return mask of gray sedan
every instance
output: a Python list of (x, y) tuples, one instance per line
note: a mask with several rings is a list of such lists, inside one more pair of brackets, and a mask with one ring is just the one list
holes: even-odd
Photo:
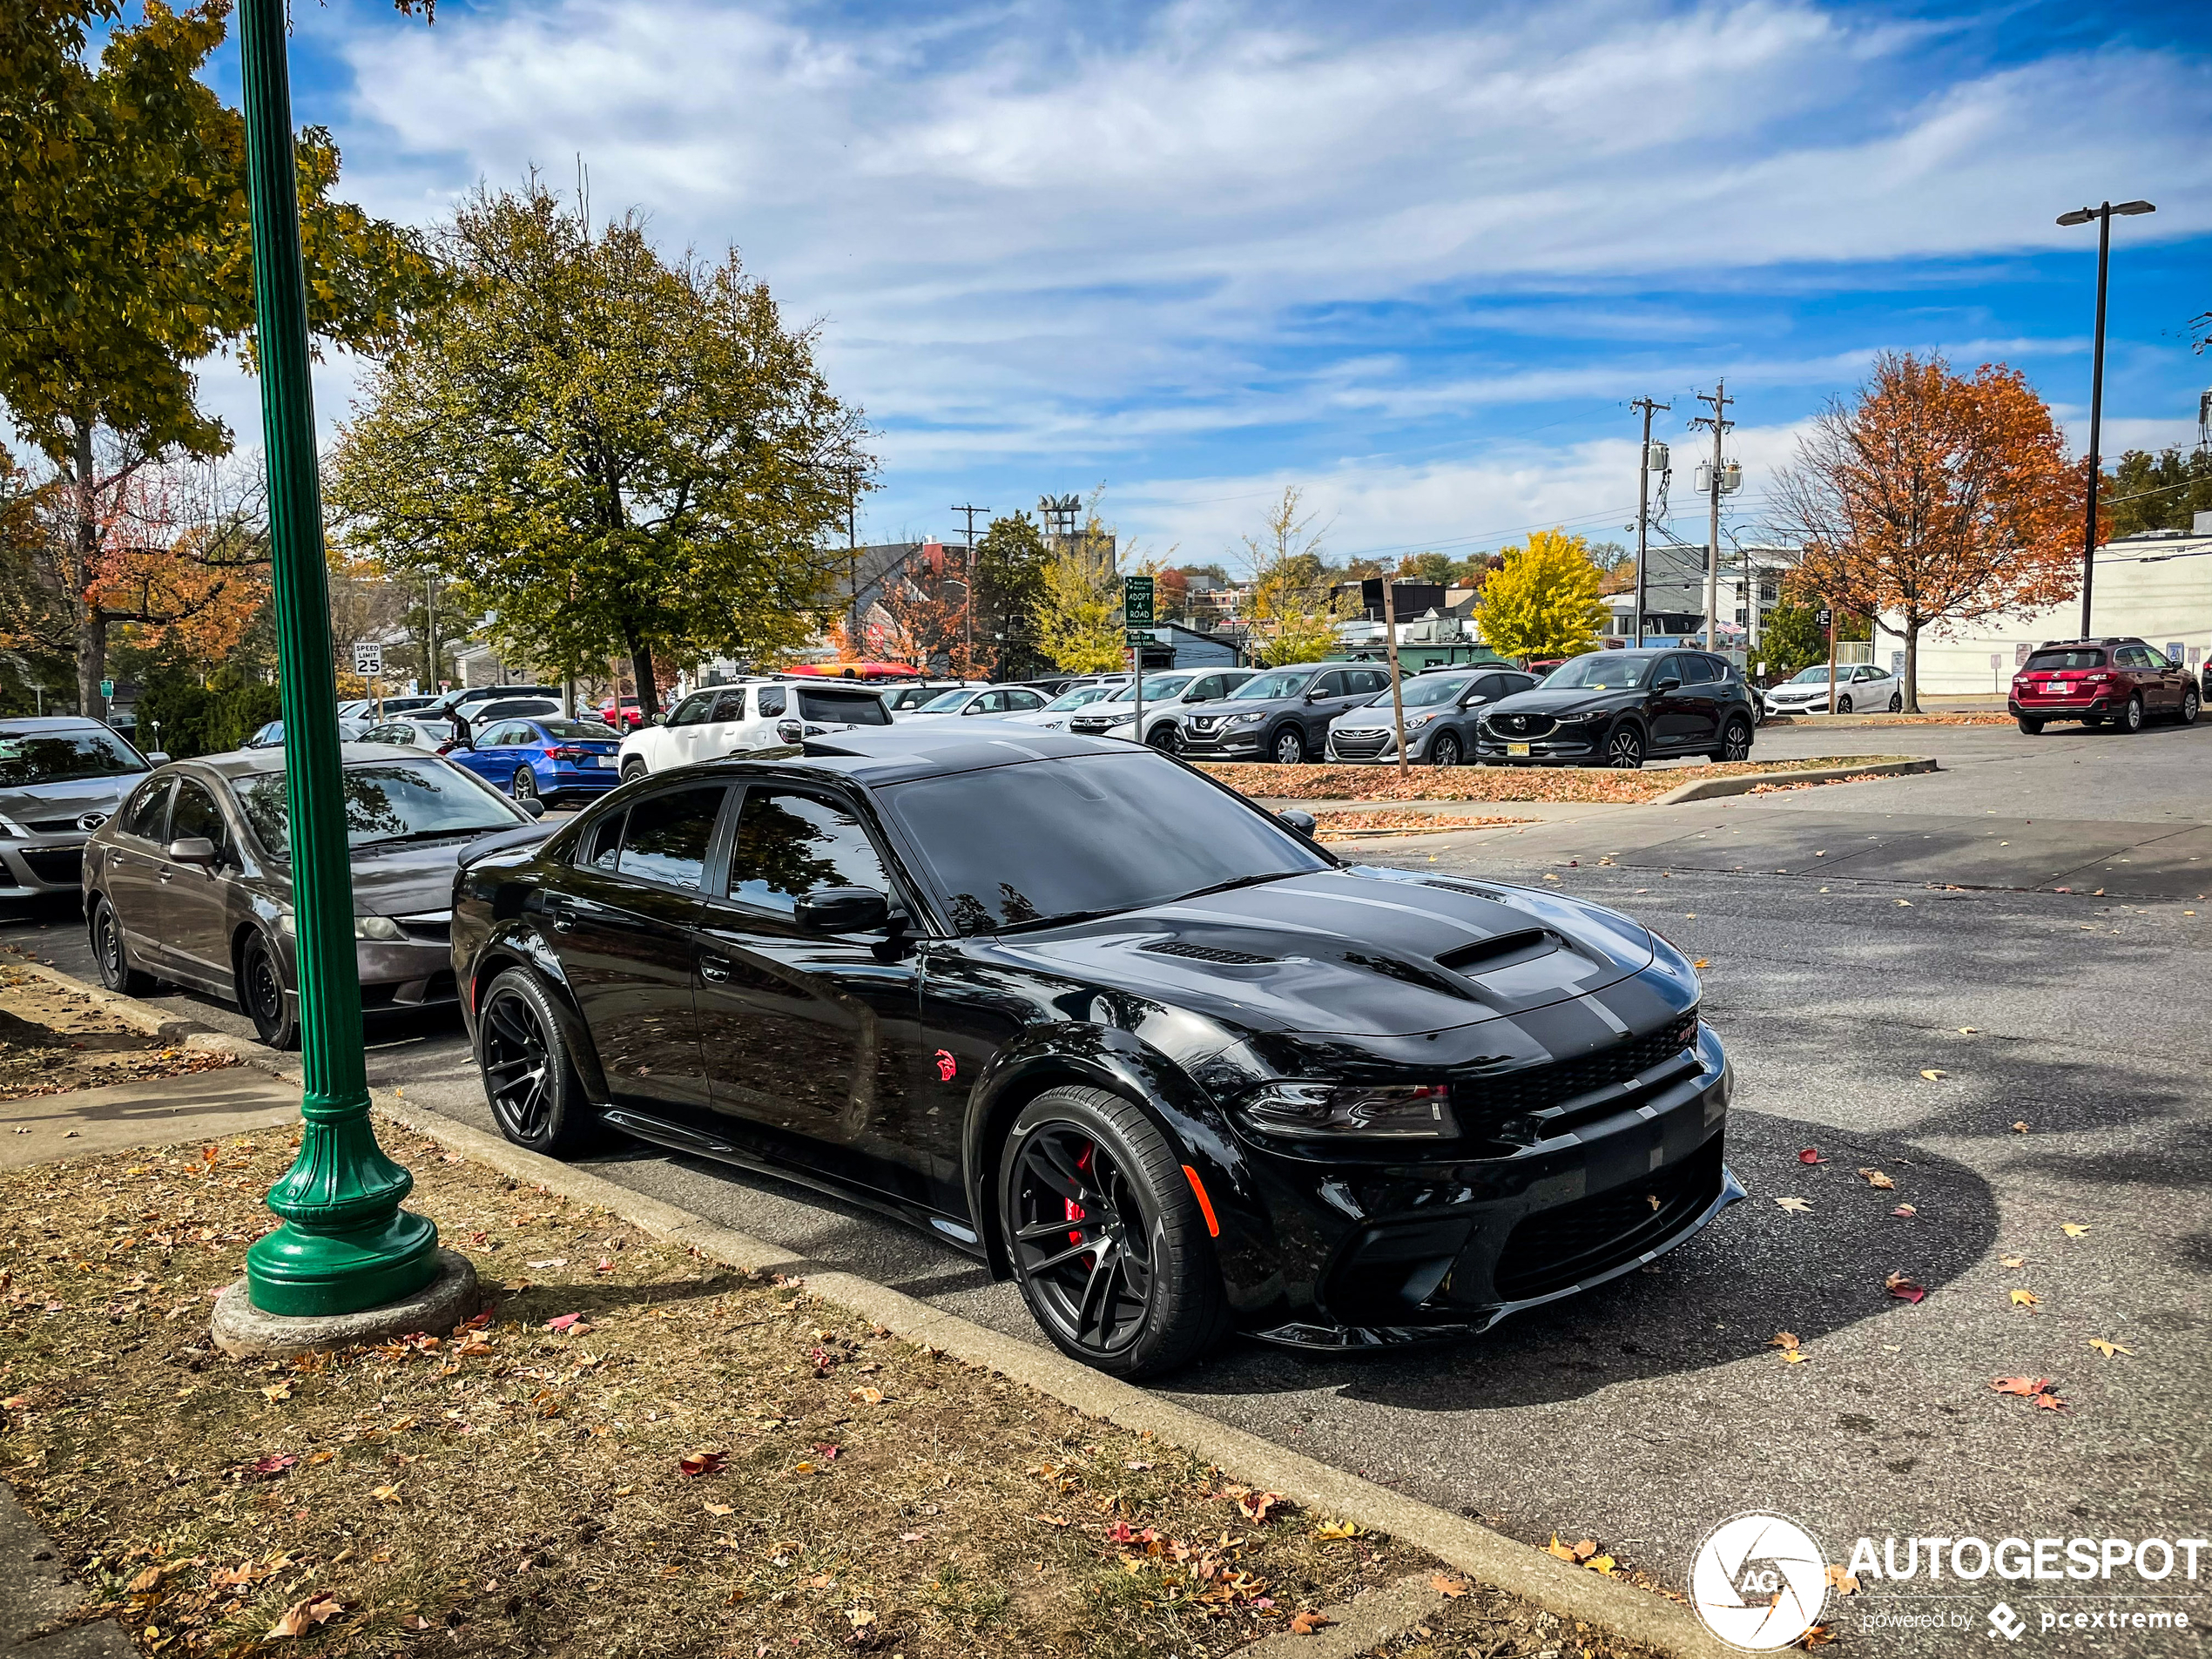
[(163, 756), (145, 757), (126, 739), (98, 721), (74, 717), (0, 720), (0, 900), (78, 893), (82, 884), (82, 856), (88, 837), (112, 815), (123, 798)]
[[(236, 1001), (270, 1046), (288, 1049), (298, 1042), (298, 1006), (286, 785), (281, 750), (233, 752), (165, 765), (148, 776), (91, 839), (84, 860), (83, 887), (91, 939), (103, 983), (116, 992), (138, 994), (162, 979)], [(545, 833), (530, 813), (445, 759), (384, 745), (348, 745), (342, 750), (359, 972), (365, 1009), (418, 1008), (456, 1000), (449, 950), (452, 885), (461, 852), (485, 836), (506, 832), (525, 840)]]

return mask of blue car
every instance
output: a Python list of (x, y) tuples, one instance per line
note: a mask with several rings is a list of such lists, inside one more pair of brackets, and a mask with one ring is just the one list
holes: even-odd
[(597, 721), (543, 718), (497, 720), (479, 728), (472, 748), (455, 748), (446, 758), (509, 792), (518, 804), (538, 799), (550, 804), (564, 798), (585, 799), (615, 788), (620, 781), (617, 761), (620, 738), (613, 729)]

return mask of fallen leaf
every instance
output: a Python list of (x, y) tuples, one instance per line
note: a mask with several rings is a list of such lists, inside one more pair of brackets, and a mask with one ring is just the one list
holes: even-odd
[(679, 1469), (685, 1475), (697, 1477), (719, 1473), (723, 1470), (725, 1454), (718, 1450), (699, 1450), (679, 1458)]
[(2031, 1402), (2033, 1406), (2046, 1410), (2062, 1411), (2068, 1409), (2067, 1403), (2054, 1393), (2047, 1393), (2037, 1394)]
[(1833, 1643), (1835, 1637), (1829, 1626), (1816, 1624), (1808, 1629), (1798, 1640), (1798, 1644), (1809, 1650)]
[(1817, 1165), (1827, 1161), (1813, 1148), (1809, 1147), (1801, 1150), (1797, 1156), (1802, 1165)]
[(2003, 1394), (2033, 1397), (2052, 1387), (2052, 1379), (2045, 1378), (2020, 1377), (1993, 1379), (1991, 1386), (1993, 1391)]
[(1977, 1034), (1977, 1028), (1970, 1026), (1957, 1028), (1960, 1035), (1973, 1035)]
[(398, 1505), (401, 1501), (401, 1487), (397, 1485), (387, 1485), (375, 1487), (371, 1494), (378, 1501), (389, 1505)]
[(1585, 1538), (1579, 1541), (1574, 1548), (1574, 1557), (1579, 1561), (1586, 1562), (1597, 1553), (1598, 1546), (1593, 1539)]
[(286, 1401), (293, 1397), (294, 1386), (290, 1379), (263, 1387), (260, 1391), (266, 1399), (273, 1403)]
[(1468, 1592), (1468, 1584), (1464, 1581), (1453, 1579), (1441, 1573), (1432, 1575), (1431, 1583), (1433, 1590), (1442, 1595), (1453, 1598), (1464, 1597)]
[[(1591, 1570), (1604, 1575), (1611, 1575), (1617, 1566), (1616, 1559), (1608, 1554), (1598, 1554), (1584, 1563)], [(1799, 1358), (1803, 1356), (1791, 1355), (1784, 1357)]]
[(1829, 1564), (1826, 1568), (1826, 1581), (1828, 1586), (1835, 1589), (1841, 1597), (1857, 1594), (1860, 1588), (1859, 1580), (1841, 1564)]
[(2015, 1132), (2024, 1134), (2030, 1132), (2030, 1128), (2027, 1123), (2024, 1121), (2016, 1121), (2009, 1126)]
[(1794, 1352), (1801, 1346), (1800, 1339), (1795, 1333), (1785, 1331), (1776, 1333), (1768, 1345)]
[(1783, 1362), (1789, 1364), (1800, 1364), (1809, 1361), (1810, 1355), (1801, 1349), (1793, 1348), (1784, 1352), (1779, 1356)]
[(1812, 1208), (1808, 1201), (1799, 1197), (1779, 1197), (1773, 1201), (1778, 1207), (1788, 1213), (1809, 1213)]
[(1547, 1548), (1548, 1553), (1557, 1558), (1571, 1562), (1577, 1561), (1578, 1558), (1573, 1548), (1561, 1543), (1554, 1533), (1551, 1537)]
[(1947, 1074), (1942, 1069), (1923, 1069), (1919, 1074), (1924, 1079), (1932, 1082), (1941, 1081)]
[(1347, 1540), (1359, 1535), (1362, 1530), (1355, 1521), (1331, 1520), (1322, 1522), (1316, 1529), (1315, 1537), (1325, 1541)]
[(546, 1323), (546, 1329), (557, 1332), (571, 1331), (583, 1318), (581, 1312), (573, 1312), (554, 1318)]
[(1899, 1271), (1892, 1271), (1885, 1281), (1885, 1287), (1894, 1298), (1916, 1305), (1924, 1298), (1926, 1293), (1925, 1288)]
[(2086, 1235), (2091, 1231), (2087, 1225), (2071, 1223), (2061, 1223), (2061, 1231), (2067, 1238), (2079, 1238)]
[(1901, 1218), (1912, 1218), (1917, 1215), (1917, 1209), (1912, 1204), (1908, 1203), (1897, 1205), (1891, 1213), (1894, 1217)]
[(1706, 959), (1698, 959), (1692, 963), (1693, 968), (1696, 969), (1703, 969), (1710, 966)]
[(2134, 1357), (2135, 1351), (2107, 1339), (2093, 1338), (2088, 1340), (2088, 1345), (2107, 1359), (2120, 1353)]
[(705, 1512), (716, 1516), (727, 1516), (734, 1512), (733, 1506), (721, 1504), (709, 1503), (703, 1506)]
[(2009, 1291), (2011, 1304), (2015, 1306), (2031, 1308), (2039, 1305), (2039, 1299), (2032, 1291), (2015, 1287)]
[(846, 1616), (856, 1630), (875, 1622), (877, 1615), (872, 1611), (858, 1608), (846, 1610)]
[(1292, 1634), (1309, 1635), (1316, 1634), (1320, 1629), (1335, 1622), (1319, 1611), (1300, 1611), (1292, 1616), (1289, 1628)]
[(864, 1404), (875, 1405), (882, 1403), (886, 1397), (882, 1390), (873, 1386), (865, 1386), (851, 1391), (848, 1396), (850, 1399)]
[(295, 1638), (326, 1622), (342, 1611), (342, 1606), (332, 1592), (322, 1589), (293, 1604), (268, 1632), (266, 1639)]
[(1881, 1170), (1862, 1167), (1856, 1171), (1871, 1187), (1878, 1190), (1894, 1190), (1895, 1182)]
[(1269, 1508), (1285, 1501), (1280, 1494), (1271, 1491), (1255, 1493), (1244, 1493), (1237, 1498), (1238, 1509), (1246, 1518), (1255, 1521), (1265, 1521)]
[(2000, 1264), (2007, 1269), (2016, 1270), (2025, 1265), (2025, 1258), (2018, 1255), (2006, 1255), (2000, 1258)]
[(152, 1591), (158, 1586), (162, 1575), (158, 1566), (149, 1566), (132, 1579), (126, 1587), (130, 1594), (139, 1595)]

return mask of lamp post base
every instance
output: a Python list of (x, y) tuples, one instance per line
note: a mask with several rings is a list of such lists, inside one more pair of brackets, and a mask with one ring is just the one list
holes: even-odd
[(457, 1251), (436, 1250), (431, 1259), (432, 1277), (412, 1293), (379, 1306), (341, 1314), (298, 1316), (263, 1312), (249, 1297), (246, 1280), (235, 1282), (225, 1289), (217, 1300), (212, 1321), (213, 1343), (223, 1352), (237, 1358), (280, 1358), (311, 1352), (332, 1350), (417, 1332), (443, 1335), (475, 1314), (482, 1299), (473, 1264)]

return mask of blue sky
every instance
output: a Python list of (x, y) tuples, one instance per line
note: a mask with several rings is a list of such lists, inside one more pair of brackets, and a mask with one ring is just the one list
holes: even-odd
[[(1692, 393), (1727, 376), (1749, 479), (1730, 520), (1750, 534), (1797, 425), (1888, 347), (2011, 361), (2086, 438), (2094, 233), (2051, 222), (2083, 201), (2148, 197), (2160, 211), (2116, 228), (2104, 448), (2191, 441), (2212, 358), (2190, 354), (2186, 320), (2212, 307), (2212, 62), (2202, 0), (1934, 4), (1636, 0), (1252, 6), (1224, 0), (778, 4), (763, 0), (441, 0), (434, 29), (396, 17), (384, 0), (295, 3), (295, 113), (338, 134), (349, 194), (385, 214), (429, 224), (477, 179), (508, 185), (534, 165), (566, 184), (583, 155), (597, 212), (640, 207), (669, 247), (738, 246), (793, 317), (819, 319), (833, 381), (878, 428), (882, 486), (862, 508), (864, 538), (949, 531), (955, 501), (1008, 509), (1103, 485), (1105, 513), (1149, 551), (1221, 559), (1283, 483), (1304, 486), (1336, 552), (1499, 546), (1529, 525), (1564, 523), (1619, 537), (1635, 503), (1634, 396), (1673, 401), (1659, 428), (1686, 464)], [(251, 439), (251, 395), (219, 368), (208, 393)], [(352, 373), (335, 363), (319, 389), (326, 421), (342, 418)]]

